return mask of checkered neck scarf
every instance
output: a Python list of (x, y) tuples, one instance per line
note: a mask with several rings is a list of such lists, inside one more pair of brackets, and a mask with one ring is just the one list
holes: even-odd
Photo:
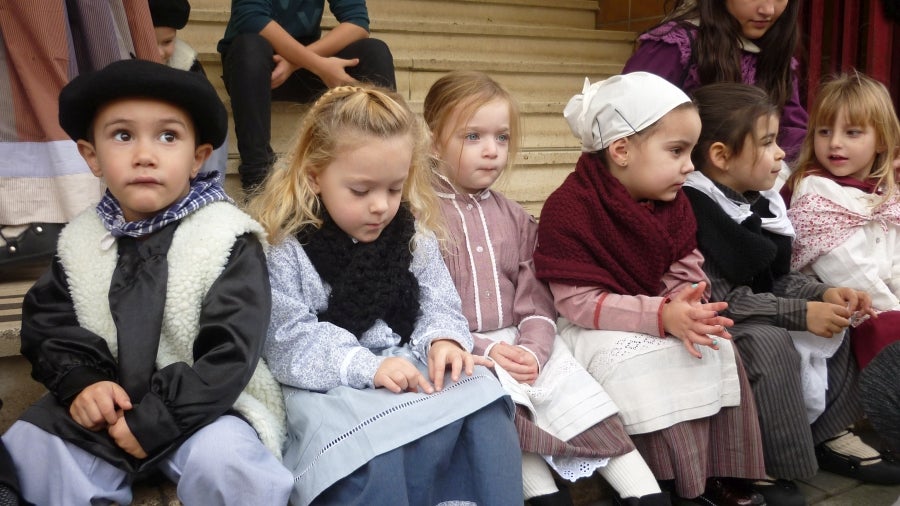
[(104, 196), (96, 207), (97, 213), (103, 222), (106, 229), (115, 237), (129, 236), (134, 237), (140, 237), (154, 233), (171, 223), (180, 220), (208, 204), (219, 201), (233, 202), (217, 181), (217, 171), (198, 175), (191, 181), (189, 193), (183, 198), (169, 207), (150, 218), (129, 222), (125, 221), (122, 209), (117, 199), (107, 190)]

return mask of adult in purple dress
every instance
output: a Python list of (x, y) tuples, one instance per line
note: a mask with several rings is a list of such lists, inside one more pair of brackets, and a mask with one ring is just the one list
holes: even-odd
[(674, 9), (663, 21), (640, 36), (637, 49), (625, 65), (623, 72), (647, 71), (662, 76), (689, 94), (699, 86), (716, 82), (741, 82), (762, 87), (781, 111), (780, 126), (777, 142), (786, 153), (785, 160), (789, 165), (796, 159), (807, 128), (808, 116), (799, 99), (797, 72), (798, 63), (794, 56), (799, 35), (797, 27), (799, 2), (787, 0), (768, 2), (745, 0), (679, 0)]

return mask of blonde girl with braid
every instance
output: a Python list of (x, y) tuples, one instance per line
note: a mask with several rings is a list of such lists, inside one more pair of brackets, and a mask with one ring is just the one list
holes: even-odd
[(436, 235), (439, 214), (428, 162), (430, 142), (426, 129), (397, 93), (374, 87), (348, 86), (331, 89), (313, 105), (300, 129), (295, 148), (284, 165), (270, 173), (261, 193), (251, 202), (251, 211), (270, 235), (269, 272), (273, 300), (272, 315), (264, 351), (274, 375), (284, 386), (289, 434), (283, 461), (294, 474), (293, 504), (436, 504), (452, 501), (519, 506), (523, 501), (518, 445), (511, 402), (490, 370), (492, 360), (471, 354), (473, 344), (454, 284), (443, 262)]

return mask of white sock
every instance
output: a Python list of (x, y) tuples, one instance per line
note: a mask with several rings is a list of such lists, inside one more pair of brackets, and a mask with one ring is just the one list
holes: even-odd
[(535, 453), (526, 452), (522, 454), (522, 468), (523, 490), (525, 499), (554, 493), (558, 491), (557, 487), (547, 463), (541, 456)]
[[(840, 454), (853, 456), (862, 459), (876, 457), (881, 457), (878, 451), (864, 443), (860, 438), (851, 432), (847, 432), (839, 436), (832, 440), (825, 442), (825, 445), (834, 451)], [(867, 465), (879, 463), (881, 459), (861, 462), (861, 465)]]
[(638, 498), (647, 495), (661, 492), (659, 485), (650, 469), (636, 449), (627, 454), (611, 458), (608, 465), (598, 470), (602, 477), (619, 493), (622, 498), (634, 497)]

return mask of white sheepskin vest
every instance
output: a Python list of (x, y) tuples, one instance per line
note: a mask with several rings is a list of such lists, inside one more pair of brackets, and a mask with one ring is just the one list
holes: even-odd
[[(156, 366), (161, 368), (176, 362), (193, 363), (192, 346), (198, 333), (201, 302), (226, 265), (236, 238), (249, 232), (255, 233), (266, 248), (265, 232), (259, 224), (232, 204), (217, 202), (206, 206), (182, 220), (174, 235), (167, 257), (169, 270), (166, 301)], [(108, 293), (117, 260), (117, 242), (104, 250), (100, 242), (109, 234), (92, 207), (78, 216), (63, 229), (58, 242), (58, 255), (68, 278), (69, 288), (80, 326), (97, 334), (105, 339), (113, 356), (117, 356), (117, 334), (108, 302)], [(232, 406), (251, 423), (265, 445), (280, 459), (286, 432), (284, 404), (281, 389), (264, 360), (261, 359), (248, 385)]]
[(174, 68), (187, 71), (191, 69), (198, 56), (198, 52), (191, 47), (190, 45), (178, 38), (176, 38), (174, 42), (174, 51), (168, 62), (168, 66)]

